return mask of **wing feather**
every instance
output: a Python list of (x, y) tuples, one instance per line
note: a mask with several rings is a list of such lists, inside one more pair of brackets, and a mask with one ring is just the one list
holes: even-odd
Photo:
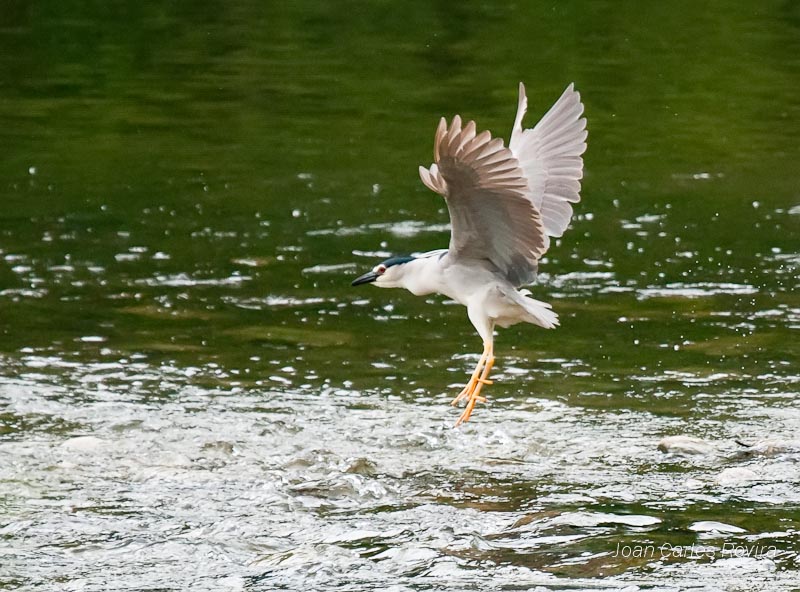
[(445, 197), (451, 220), (451, 237), (449, 253), (453, 258), (488, 260), (515, 285), (520, 286), (535, 279), (538, 259), (545, 250), (547, 238), (545, 234), (541, 216), (530, 200), (528, 184), (516, 158), (500, 138), (493, 138), (487, 130), (477, 135), (474, 122), (470, 121), (462, 128), (461, 118), (455, 115), (449, 127), (443, 119), (436, 131), (434, 154), (435, 163), (428, 169), (420, 166), (420, 175), (424, 184)]
[(509, 146), (516, 157), (528, 182), (529, 196), (535, 208), (541, 212), (546, 234), (553, 237), (561, 236), (571, 220), (572, 207), (568, 204), (580, 201), (581, 179), (583, 175), (583, 162), (582, 155), (586, 149), (587, 130), (580, 95), (571, 83), (551, 108), (532, 129), (523, 129), (522, 121), (527, 109), (527, 101), (524, 85), (520, 82), (518, 109)]
[(524, 129), (522, 122), (527, 110), (527, 100), (524, 85), (520, 82), (518, 108), (508, 148), (500, 138), (493, 138), (488, 131), (477, 133), (474, 121), (464, 124), (457, 114), (449, 125), (443, 117), (439, 122), (434, 140), (434, 163), (428, 168), (420, 167), (420, 177), (427, 187), (445, 197), (451, 220), (451, 238), (449, 252), (451, 257), (488, 260), (515, 285), (526, 284), (535, 278), (538, 260), (549, 246), (549, 237), (559, 237), (569, 225), (573, 212), (571, 204), (579, 201), (583, 171), (583, 154), (586, 149), (587, 130), (580, 96), (572, 83), (534, 128)]

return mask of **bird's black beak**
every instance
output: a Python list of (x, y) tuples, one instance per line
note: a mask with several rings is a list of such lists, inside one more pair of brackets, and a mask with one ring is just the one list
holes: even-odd
[(378, 278), (378, 274), (373, 271), (371, 271), (362, 275), (353, 281), (351, 285), (354, 286), (374, 282)]

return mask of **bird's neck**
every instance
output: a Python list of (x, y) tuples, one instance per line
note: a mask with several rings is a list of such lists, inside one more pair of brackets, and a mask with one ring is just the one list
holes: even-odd
[(438, 257), (425, 257), (412, 260), (404, 265), (405, 271), (401, 279), (401, 286), (416, 295), (425, 295), (441, 291), (440, 280), (441, 276), (440, 267), (440, 262)]

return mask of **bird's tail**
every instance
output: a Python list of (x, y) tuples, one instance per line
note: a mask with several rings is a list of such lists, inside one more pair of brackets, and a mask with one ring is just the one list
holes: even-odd
[(551, 329), (559, 326), (559, 322), (558, 315), (552, 310), (552, 306), (548, 303), (537, 300), (529, 296), (530, 292), (526, 290), (520, 290), (520, 300), (527, 312), (531, 317), (528, 322), (535, 324), (544, 328)]

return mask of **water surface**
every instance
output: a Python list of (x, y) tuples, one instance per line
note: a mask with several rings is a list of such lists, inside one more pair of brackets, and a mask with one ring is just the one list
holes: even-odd
[[(9, 2), (0, 21), (0, 192), (0, 553), (0, 588), (35, 590), (791, 590), (800, 587), (799, 342), (800, 198), (797, 181), (800, 62), (800, 13), (792, 2), (694, 5), (672, 1), (646, 8), (607, 2), (535, 3), (501, 9), (478, 2), (264, 6), (257, 2), (123, 5)], [(501, 135), (510, 132), (519, 80), (527, 82), (531, 117), (538, 117), (572, 80), (583, 94), (590, 131), (584, 188), (572, 227), (547, 255), (533, 295), (554, 305), (563, 324), (556, 332), (523, 325), (498, 332), (491, 398), (462, 429), (451, 429), (459, 412), (448, 405), (478, 358), (480, 343), (462, 308), (442, 299), (349, 285), (351, 279), (388, 255), (446, 247), (448, 232), (444, 203), (420, 184), (415, 168), (430, 161), (437, 118), (458, 113)], [(678, 434), (705, 440), (701, 454), (658, 451), (660, 439)]]

